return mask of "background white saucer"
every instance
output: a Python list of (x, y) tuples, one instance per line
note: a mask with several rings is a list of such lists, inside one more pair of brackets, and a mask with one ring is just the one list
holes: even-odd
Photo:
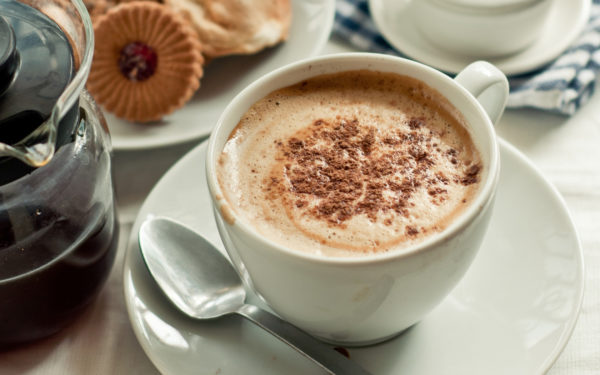
[[(506, 75), (516, 75), (532, 71), (549, 63), (560, 55), (575, 39), (582, 31), (589, 18), (591, 7), (591, 0), (555, 0), (548, 19), (539, 39), (526, 49), (516, 54), (506, 57), (485, 59), (500, 68)], [(434, 46), (416, 29), (414, 17), (411, 17), (410, 2), (419, 0), (369, 0), (369, 6), (372, 17), (377, 27), (386, 40), (396, 49), (411, 58), (446, 72), (456, 74), (475, 59), (455, 54), (440, 49)]]
[(318, 54), (329, 38), (334, 18), (334, 0), (292, 0), (292, 23), (287, 41), (280, 45), (250, 56), (233, 56), (215, 59), (206, 66), (200, 87), (193, 98), (182, 108), (165, 117), (162, 122), (153, 124), (135, 124), (118, 118), (106, 112), (107, 119), (114, 149), (119, 150), (145, 149), (191, 141), (209, 134), (224, 108), (235, 95), (254, 80), (275, 69), (292, 62)]
[[(563, 200), (554, 188), (520, 152), (502, 140), (500, 144), (502, 170), (493, 217), (482, 248), (466, 276), (448, 298), (420, 323), (393, 340), (371, 347), (349, 350), (351, 357), (375, 374), (446, 375), (528, 375), (545, 373), (556, 359), (569, 339), (577, 318), (583, 295), (583, 260), (580, 242)], [(145, 353), (163, 374), (184, 375), (188, 374), (255, 375), (281, 374), (322, 374), (315, 365), (250, 323), (238, 317), (229, 317), (208, 322), (195, 321), (180, 314), (161, 293), (144, 266), (137, 243), (137, 232), (143, 219), (149, 215), (164, 215), (180, 221), (200, 232), (222, 250), (213, 216), (204, 173), (205, 142), (194, 149), (172, 167), (154, 188), (143, 205), (134, 225), (125, 256), (123, 282), (127, 311), (135, 334)]]

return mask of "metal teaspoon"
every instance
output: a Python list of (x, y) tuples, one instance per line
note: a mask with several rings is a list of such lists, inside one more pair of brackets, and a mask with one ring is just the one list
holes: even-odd
[(238, 314), (255, 323), (287, 344), (331, 374), (346, 375), (371, 374), (357, 364), (298, 328), (274, 315), (253, 305), (245, 304), (246, 293), (240, 278), (229, 261), (201, 235), (174, 221), (164, 218), (150, 218), (141, 225), (139, 233), (139, 242), (142, 256), (151, 274), (163, 292), (180, 311), (195, 319), (211, 319), (233, 313)]

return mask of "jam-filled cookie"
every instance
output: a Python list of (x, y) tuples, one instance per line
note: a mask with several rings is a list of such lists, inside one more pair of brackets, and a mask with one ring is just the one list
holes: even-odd
[(135, 1), (120, 4), (110, 9), (94, 22), (95, 40), (94, 58), (87, 85), (88, 90), (103, 107), (117, 116), (133, 122), (147, 122), (159, 120), (165, 115), (184, 105), (198, 88), (203, 74), (201, 49), (197, 37), (186, 21), (179, 15), (164, 5), (152, 2)]

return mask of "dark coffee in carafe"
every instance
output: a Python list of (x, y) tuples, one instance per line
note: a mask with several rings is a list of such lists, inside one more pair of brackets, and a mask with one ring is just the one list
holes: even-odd
[[(114, 261), (118, 236), (110, 163), (110, 145), (103, 117), (87, 93), (78, 90), (69, 95), (77, 97), (60, 118), (54, 118), (57, 106), (65, 99), (67, 89), (72, 82), (86, 79), (90, 61), (79, 61), (84, 52), (73, 46), (73, 36), (65, 33), (66, 26), (55, 22), (36, 7), (53, 6), (65, 18), (74, 17), (74, 25), (90, 22), (88, 14), (79, 14), (76, 6), (64, 1), (59, 2), (27, 0), (27, 4), (12, 0), (0, 0), (0, 79), (0, 143), (16, 148), (25, 147), (35, 151), (37, 138), (30, 135), (46, 122), (53, 122), (56, 138), (54, 142), (55, 153), (46, 164), (35, 167), (27, 164), (19, 158), (4, 154), (0, 159), (0, 349), (47, 336), (59, 330), (73, 320), (96, 296), (107, 278)], [(86, 49), (93, 44), (90, 40), (85, 40)]]

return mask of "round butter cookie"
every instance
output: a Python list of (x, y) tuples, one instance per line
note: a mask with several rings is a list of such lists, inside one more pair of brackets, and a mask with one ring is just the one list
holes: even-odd
[(251, 54), (259, 51), (267, 47), (273, 46), (286, 39), (288, 35), (291, 21), (291, 7), (290, 0), (165, 0), (165, 4), (184, 15), (190, 22), (197, 33), (202, 44), (202, 53), (211, 58), (234, 54)]
[(88, 90), (103, 107), (117, 116), (133, 122), (147, 122), (160, 120), (163, 116), (183, 106), (192, 96), (199, 86), (203, 71), (203, 57), (199, 52), (200, 48), (198, 39), (185, 20), (166, 6), (157, 3), (136, 1), (121, 4), (109, 10), (94, 22), (95, 42), (94, 56), (87, 86)]
[(113, 1), (105, 0), (82, 0), (93, 22), (100, 16), (104, 14), (109, 9), (114, 6)]

